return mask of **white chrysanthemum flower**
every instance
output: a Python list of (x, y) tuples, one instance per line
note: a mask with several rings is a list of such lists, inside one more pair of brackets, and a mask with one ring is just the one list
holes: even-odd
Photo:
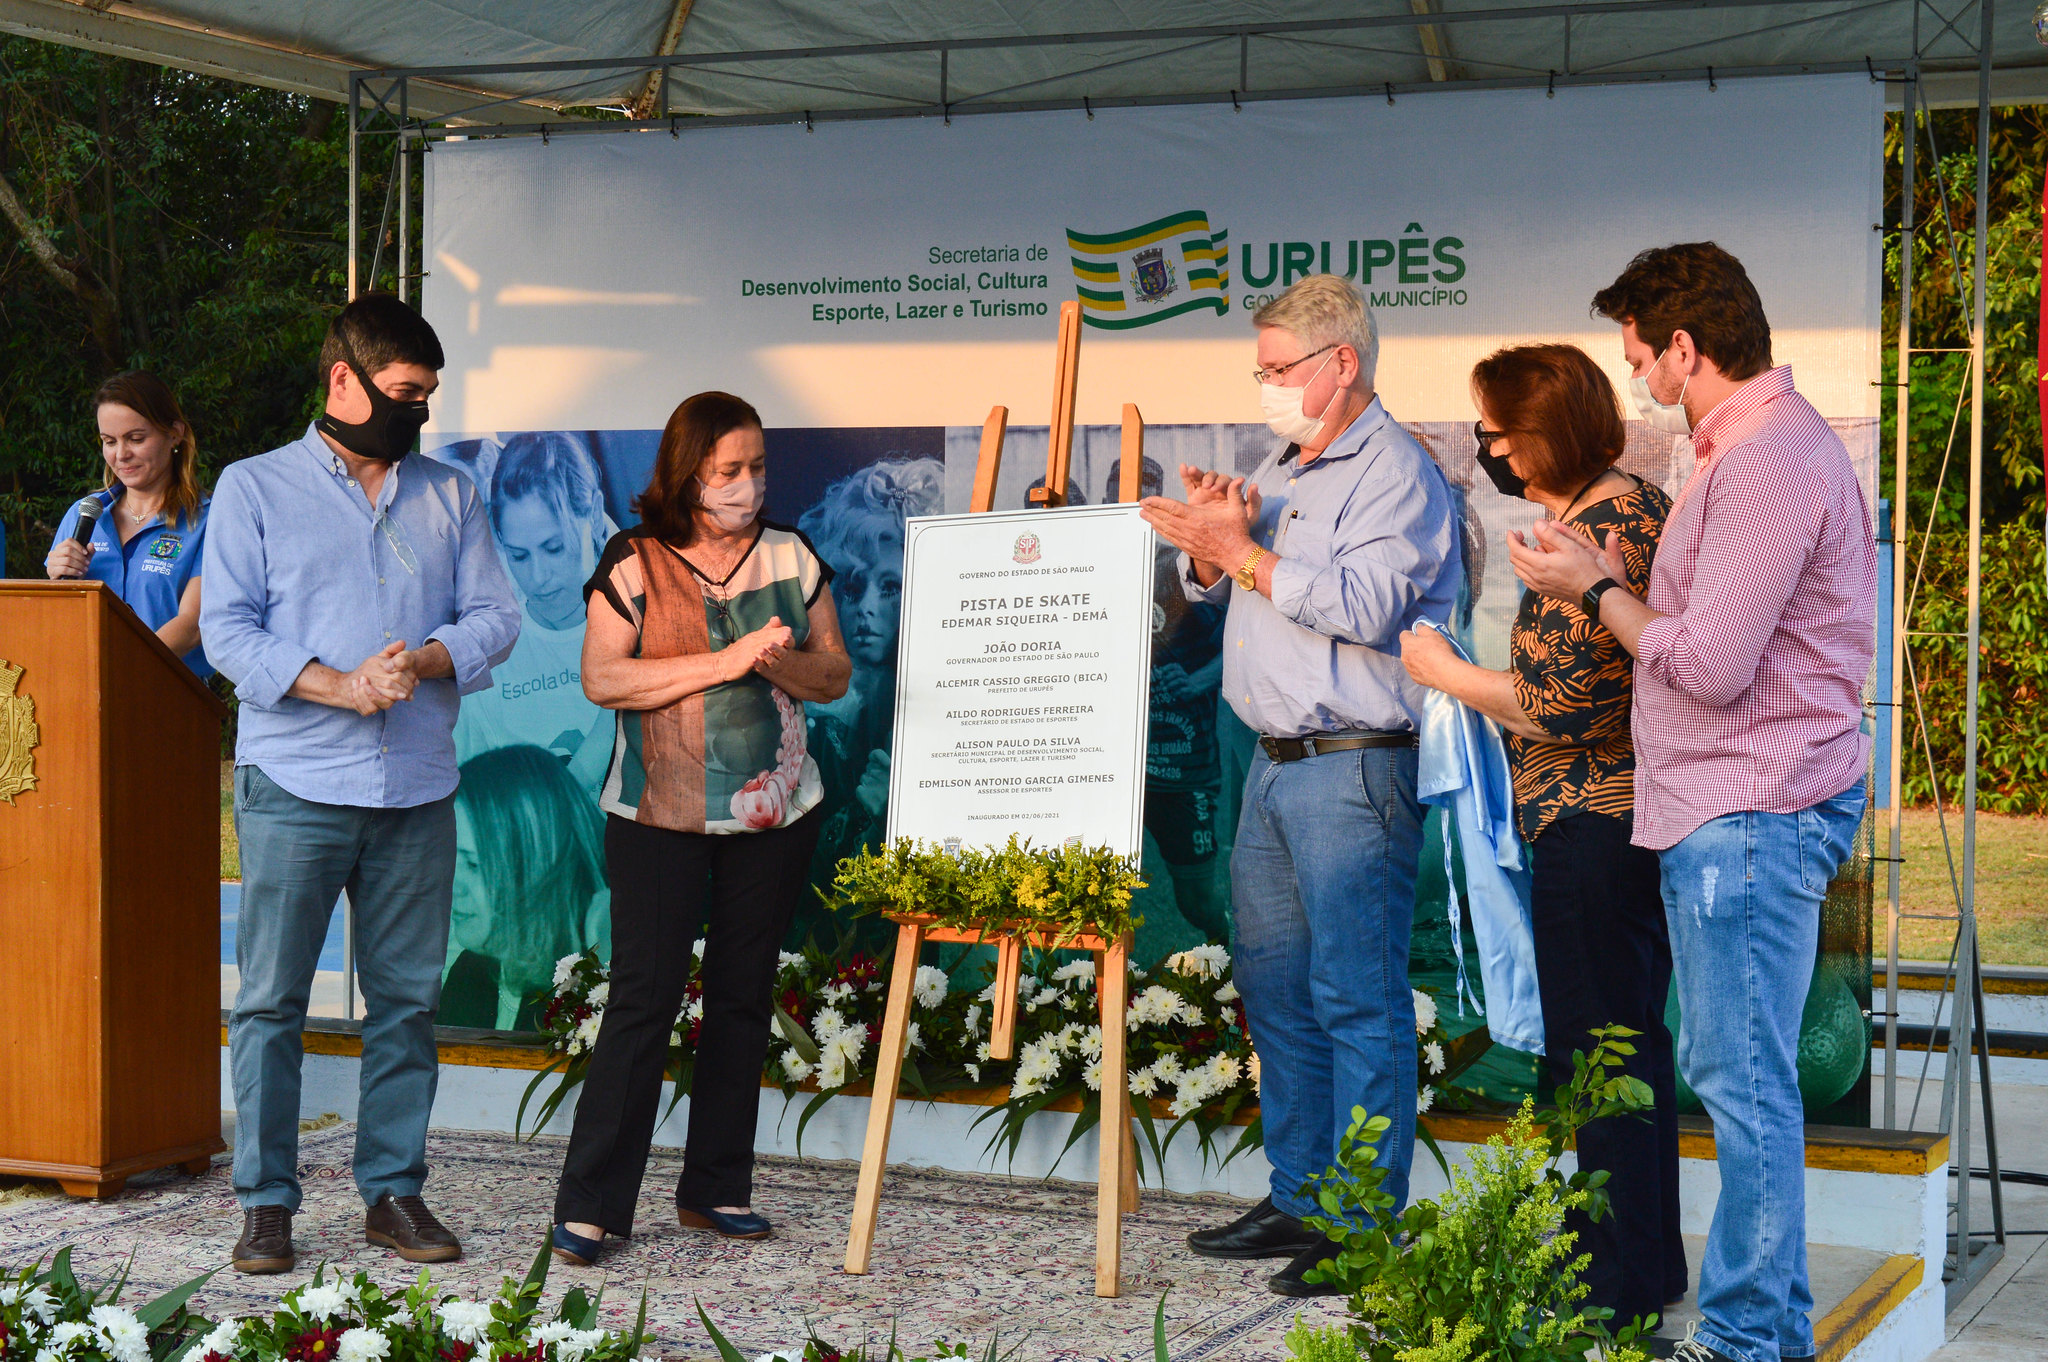
[(66, 1320), (53, 1325), (45, 1339), (45, 1351), (60, 1356), (67, 1354), (79, 1341), (89, 1338), (93, 1332), (89, 1325), (79, 1321)]
[(692, 1022), (700, 1021), (704, 1014), (704, 1006), (703, 1001), (701, 997), (689, 1001), (685, 1011), (685, 1017)]
[(577, 1332), (573, 1324), (565, 1320), (556, 1319), (529, 1329), (526, 1341), (530, 1344), (549, 1345), (562, 1343)]
[(694, 940), (692, 950), (693, 958), (701, 960), (705, 951), (705, 938), (699, 937)]
[(1218, 988), (1215, 996), (1218, 1002), (1225, 1003), (1236, 1002), (1242, 996), (1233, 982), (1227, 981)]
[(491, 1308), (486, 1304), (456, 1299), (444, 1302), (436, 1309), (444, 1330), (451, 1339), (473, 1346), (481, 1345), (492, 1322)]
[(556, 1344), (556, 1357), (559, 1362), (579, 1362), (602, 1345), (606, 1338), (606, 1330), (599, 1328), (586, 1330), (572, 1329), (567, 1336)]
[(558, 993), (572, 981), (580, 955), (570, 954), (560, 958), (555, 965), (553, 975), (553, 987)]
[(1073, 961), (1062, 966), (1055, 970), (1051, 977), (1056, 982), (1065, 982), (1084, 979), (1093, 981), (1096, 974), (1095, 962), (1092, 957)]
[(596, 1012), (579, 1023), (572, 1037), (572, 1050), (577, 1047), (586, 1050), (595, 1046), (601, 1028), (602, 1012)]
[(117, 1362), (149, 1362), (148, 1331), (132, 1311), (118, 1305), (103, 1304), (92, 1307), (88, 1316), (109, 1356)]
[(1416, 1108), (1418, 1114), (1425, 1113), (1431, 1109), (1436, 1093), (1434, 1087), (1430, 1085), (1423, 1085), (1418, 1092)]
[(978, 1043), (976, 1055), (978, 1061), (985, 1063), (991, 1060), (991, 1043), (985, 1039)]
[(828, 1044), (848, 1025), (837, 1007), (828, 1005), (819, 1009), (812, 1019), (812, 1034), (821, 1047)]
[(804, 1058), (794, 1048), (785, 1051), (780, 1060), (781, 1066), (791, 1081), (800, 1083), (806, 1080), (818, 1067)]
[(910, 1021), (907, 1026), (906, 1035), (906, 1046), (908, 1050), (922, 1050), (922, 1043), (919, 1025), (916, 1021)]
[(997, 985), (992, 981), (976, 994), (976, 999), (981, 1002), (993, 1003)]
[(230, 1360), (235, 1357), (242, 1329), (242, 1323), (238, 1318), (230, 1316), (221, 1320), (194, 1350), (194, 1355), (202, 1361), (211, 1355)]
[(339, 1339), (336, 1354), (337, 1362), (381, 1362), (390, 1356), (391, 1341), (379, 1330), (357, 1327), (346, 1330)]
[(1083, 1081), (1089, 1089), (1100, 1092), (1102, 1084), (1102, 1061), (1099, 1057), (1085, 1064), (1082, 1073)]
[(969, 1036), (978, 1035), (983, 1008), (978, 1004), (972, 1004), (967, 1009), (964, 1019), (964, 1029)]
[(1166, 1023), (1175, 1019), (1185, 1004), (1177, 993), (1161, 985), (1151, 985), (1140, 992), (1130, 1005), (1127, 1014), (1127, 1029), (1134, 1030), (1141, 1025)]
[(1222, 945), (1208, 944), (1179, 952), (1168, 958), (1165, 965), (1169, 971), (1193, 978), (1220, 978), (1231, 962), (1228, 952)]
[(307, 1286), (298, 1293), (296, 1303), (299, 1313), (308, 1318), (323, 1321), (330, 1321), (345, 1308), (348, 1299), (337, 1285), (330, 1283), (317, 1286)]
[(1423, 1048), (1422, 1055), (1431, 1075), (1440, 1075), (1446, 1070), (1446, 1060), (1442, 1047), (1438, 1042), (1430, 1041)]
[(1062, 996), (1062, 991), (1055, 987), (1048, 986), (1039, 990), (1029, 1001), (1027, 1010), (1034, 1011), (1045, 1005), (1059, 1000)]
[(1084, 1003), (1081, 996), (1072, 992), (1062, 993), (1060, 1000), (1060, 1007), (1065, 1011), (1078, 1011)]
[(1100, 1025), (1086, 1028), (1078, 1034), (1077, 1042), (1080, 1052), (1087, 1056), (1098, 1057), (1102, 1054), (1103, 1042)]
[(970, 1080), (977, 1083), (981, 1081), (981, 1064), (974, 1062), (964, 1062), (963, 1066)]
[(778, 954), (778, 969), (789, 968), (800, 974), (808, 973), (808, 964), (802, 953), (782, 951)]
[(601, 1009), (608, 1004), (610, 988), (608, 979), (595, 985), (591, 990), (588, 996), (588, 1001), (594, 1008)]
[(1261, 1061), (1255, 1049), (1251, 1054), (1248, 1066), (1249, 1076), (1254, 1086), (1255, 1094), (1261, 1092)]
[(32, 1317), (43, 1326), (49, 1326), (55, 1318), (58, 1308), (56, 1299), (45, 1286), (27, 1284), (17, 1281), (0, 1283), (0, 1307), (18, 1305), (24, 1317)]
[(945, 971), (932, 966), (920, 965), (916, 972), (913, 985), (913, 995), (918, 1006), (928, 1009), (937, 1008), (944, 1003), (948, 990), (948, 977)]
[(869, 994), (878, 994), (884, 991), (885, 985), (880, 979), (870, 981), (864, 985), (864, 991)]
[(1029, 1042), (1019, 1052), (1015, 1078), (1013, 1082), (1013, 1095), (1022, 1096), (1045, 1090), (1057, 1079), (1063, 1066), (1063, 1061), (1058, 1035), (1053, 1035)]
[(1134, 1096), (1150, 1097), (1158, 1090), (1159, 1082), (1157, 1075), (1151, 1065), (1132, 1071), (1128, 1077), (1128, 1085)]
[(1163, 1083), (1171, 1084), (1178, 1082), (1184, 1071), (1178, 1055), (1167, 1054), (1159, 1057), (1152, 1067), (1158, 1079)]
[(1432, 996), (1419, 990), (1411, 989), (1416, 1019), (1417, 1035), (1426, 1035), (1436, 1027), (1438, 1019), (1437, 1006)]

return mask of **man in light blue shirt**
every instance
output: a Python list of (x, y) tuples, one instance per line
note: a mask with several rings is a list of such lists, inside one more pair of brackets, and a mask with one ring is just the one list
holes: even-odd
[(386, 294), (355, 300), (334, 321), (321, 353), (327, 412), (299, 441), (229, 466), (218, 481), (209, 522), (201, 628), (211, 661), (236, 683), (239, 704), (234, 803), (244, 882), (235, 943), (241, 982), (228, 1029), (237, 1121), (233, 1180), (246, 1222), (232, 1260), (242, 1272), (285, 1272), (294, 1265), (290, 1221), (300, 1202), (297, 1161), (302, 1024), (331, 911), (345, 888), (354, 914), (357, 972), (366, 1005), (354, 1175), (367, 1207), (366, 1238), (418, 1263), (459, 1258), (460, 1245), (423, 1203), (426, 1129), (439, 1071), (433, 1025), (448, 937), (455, 852), (453, 727), (460, 695), (484, 688), (517, 639), (519, 613), (477, 491), (461, 471), (427, 459), (405, 460), (425, 419), (444, 354), (431, 328), (409, 306)]
[(1378, 334), (1363, 295), (1349, 279), (1310, 275), (1255, 314), (1261, 408), (1284, 445), (1245, 480), (1183, 466), (1188, 502), (1148, 498), (1144, 515), (1182, 554), (1185, 591), (1193, 599), (1229, 602), (1224, 641), (1223, 696), (1262, 740), (1248, 776), (1231, 867), (1237, 982), (1261, 1065), (1261, 1106), (1272, 1193), (1238, 1222), (1190, 1235), (1190, 1247), (1207, 1257), (1292, 1259), (1268, 1284), (1281, 1295), (1336, 1294), (1302, 1279), (1331, 1249), (1301, 1221), (1319, 1208), (1302, 1190), (1331, 1166), (1355, 1105), (1393, 1122), (1377, 1153), (1398, 1211), (1406, 1196), (1417, 1103), (1415, 1015), (1407, 978), (1409, 933), (1422, 831), (1416, 748), (1424, 693), (1399, 662), (1398, 637), (1419, 618), (1449, 619), (1463, 579), (1458, 519), (1449, 485), (1434, 461), (1386, 411), (1373, 390)]

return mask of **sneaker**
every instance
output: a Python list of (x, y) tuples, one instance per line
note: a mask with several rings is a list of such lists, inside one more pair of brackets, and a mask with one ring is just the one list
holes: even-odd
[(451, 1261), (462, 1257), (458, 1239), (439, 1222), (418, 1195), (396, 1196), (387, 1193), (367, 1212), (365, 1226), (366, 1238), (369, 1243), (392, 1248), (404, 1261), (422, 1263)]
[(280, 1205), (260, 1205), (245, 1209), (245, 1227), (232, 1252), (232, 1266), (242, 1273), (256, 1275), (290, 1272), (296, 1263), (291, 1234), (292, 1211)]

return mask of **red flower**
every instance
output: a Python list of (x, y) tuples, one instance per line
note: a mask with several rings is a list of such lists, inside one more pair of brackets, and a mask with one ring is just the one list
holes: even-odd
[(454, 1340), (439, 1349), (437, 1354), (445, 1362), (466, 1362), (476, 1351), (474, 1345), (458, 1340)]
[(339, 1327), (327, 1329), (310, 1329), (298, 1336), (285, 1351), (285, 1357), (297, 1362), (331, 1362), (336, 1355), (339, 1339), (343, 1331)]

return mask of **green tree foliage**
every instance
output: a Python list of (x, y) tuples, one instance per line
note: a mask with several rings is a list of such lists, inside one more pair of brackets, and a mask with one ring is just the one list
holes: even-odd
[[(37, 576), (55, 523), (72, 500), (100, 484), (103, 470), (89, 394), (109, 374), (135, 366), (157, 371), (177, 389), (197, 432), (206, 471), (293, 437), (309, 417), (317, 343), (345, 288), (346, 124), (333, 104), (28, 40), (0, 40), (0, 440), (0, 502), (11, 574)], [(381, 177), (365, 187), (381, 196)]]
[[(2039, 529), (2043, 513), (2043, 445), (2036, 377), (2041, 277), (2043, 161), (2048, 155), (2048, 108), (2030, 106), (1993, 110), (1987, 272), (1985, 516), (1992, 525), (2025, 519)], [(1913, 250), (1913, 347), (1963, 351), (1969, 340), (1976, 201), (1976, 110), (1943, 110), (1917, 120)], [(1912, 363), (1909, 482), (1912, 526), (1925, 527), (1931, 511), (1939, 529), (1964, 529), (1967, 512), (1969, 356), (1965, 353), (1916, 355)], [(1884, 381), (1896, 384), (1902, 205), (1901, 142), (1908, 124), (1896, 113), (1886, 123)], [(1896, 445), (1894, 389), (1886, 387), (1882, 410), (1881, 496), (1892, 496)]]

